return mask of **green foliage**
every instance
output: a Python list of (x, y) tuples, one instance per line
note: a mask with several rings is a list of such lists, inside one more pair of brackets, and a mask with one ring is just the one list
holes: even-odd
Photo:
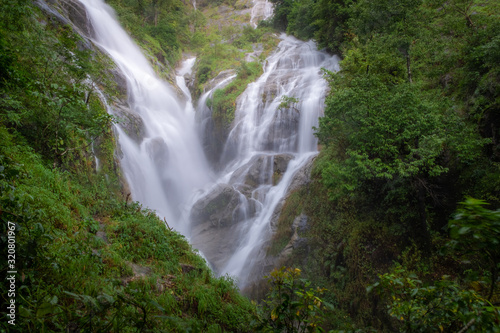
[(26, 19), (26, 15), (31, 13), (32, 9), (29, 5), (29, 1), (25, 0), (6, 0), (1, 2), (0, 7), (0, 20), (2, 23), (2, 28), (10, 31), (14, 31), (23, 29), (28, 22)]
[(283, 95), (281, 99), (281, 101), (279, 105), (278, 104), (278, 109), (288, 109), (292, 108), (298, 112), (298, 110), (296, 107), (296, 105), (299, 101), (300, 100), (294, 97), (290, 97), (285, 95)]
[(379, 276), (380, 281), (369, 287), (368, 291), (375, 290), (384, 296), (388, 301), (387, 307), (390, 315), (395, 318), (400, 332), (428, 332), (437, 331), (452, 332), (469, 329), (476, 332), (498, 332), (500, 325), (500, 308), (491, 304), (472, 290), (464, 290), (454, 281), (445, 276), (431, 285), (426, 285), (414, 274), (410, 274), (400, 267), (391, 272)]
[[(200, 17), (196, 16), (189, 17), (188, 11), (180, 1), (176, 0), (139, 0), (123, 1), (113, 0), (109, 3), (116, 11), (121, 23), (131, 34), (142, 49), (148, 54), (156, 59), (170, 70), (175, 67), (175, 64), (180, 60), (183, 44), (187, 44), (193, 36), (187, 33), (191, 22), (197, 26), (199, 26)], [(156, 68), (159, 74), (163, 74), (161, 68)], [(156, 62), (152, 62), (154, 66)]]
[(328, 101), (325, 117), (320, 119), (320, 129), (317, 135), (324, 144), (334, 141), (349, 162), (347, 168), (356, 170), (358, 180), (375, 178), (392, 179), (396, 177), (410, 177), (425, 173), (435, 176), (447, 170), (436, 164), (436, 159), (443, 149), (446, 139), (445, 125), (436, 110), (436, 106), (419, 98), (414, 88), (410, 85), (388, 86), (371, 77), (356, 78), (347, 85), (335, 85), (336, 89)]
[(315, 332), (322, 331), (320, 326), (323, 320), (324, 314), (324, 310), (332, 306), (324, 302), (320, 297), (326, 289), (319, 288), (313, 289), (310, 282), (300, 278), (301, 270), (297, 268), (283, 268), (273, 270), (268, 278), (271, 289), (259, 312), (258, 322), (255, 327), (257, 330), (267, 332)]
[[(195, 88), (194, 95), (199, 96), (205, 89), (207, 83), (221, 72), (230, 69), (236, 70), (240, 86), (231, 88), (232, 93), (236, 89), (241, 94), (249, 83), (256, 79), (256, 77), (262, 73), (261, 63), (265, 58), (265, 56), (271, 52), (276, 44), (276, 38), (272, 34), (273, 30), (266, 27), (260, 27), (254, 30), (251, 26), (243, 25), (242, 27), (224, 26), (226, 29), (212, 31), (208, 30), (204, 39), (204, 47), (199, 50), (199, 54), (195, 68)], [(254, 46), (258, 42), (263, 50), (257, 61), (245, 61), (246, 57), (245, 53), (252, 52)], [(227, 24), (227, 22), (223, 22), (219, 24)], [(232, 98), (233, 101), (237, 98)]]
[(347, 31), (347, 22), (351, 15), (354, 1), (348, 0), (321, 0), (317, 1), (305, 0), (298, 1), (280, 0), (273, 0), (274, 6), (274, 15), (272, 21), (275, 27), (301, 39), (307, 39), (314, 38), (318, 43), (320, 47), (323, 47), (330, 51), (339, 52), (341, 43), (346, 39)]
[[(357, 200), (367, 200), (369, 205), (375, 203), (384, 211), (387, 223), (399, 223), (408, 231), (419, 237), (419, 243), (424, 248), (428, 248), (430, 243), (425, 206), (426, 196), (435, 196), (431, 184), (437, 178), (448, 172), (449, 166), (443, 158), (445, 154), (460, 155), (462, 163), (467, 163), (479, 155), (481, 145), (485, 142), (466, 130), (458, 117), (446, 109), (447, 104), (426, 95), (422, 96), (418, 86), (410, 83), (386, 83), (380, 75), (372, 74), (367, 75), (351, 74), (347, 79), (341, 74), (331, 74), (332, 92), (326, 102), (325, 116), (320, 119), (320, 126), (317, 135), (322, 143), (333, 146), (335, 156), (321, 166), (324, 184), (330, 188), (331, 198), (335, 200), (345, 197), (351, 197)], [(466, 146), (458, 142), (466, 141)], [(455, 137), (460, 132), (460, 138)], [(469, 137), (463, 137), (470, 133)]]
[[(481, 306), (496, 302), (497, 277), (498, 264), (493, 264), (495, 235), (472, 228), (459, 235), (461, 226), (490, 224), (500, 204), (498, 194), (500, 189), (498, 108), (499, 84), (498, 50), (499, 4), (482, 1), (392, 1), (287, 0), (275, 2), (274, 25), (301, 38), (314, 38), (320, 46), (341, 53), (340, 73), (325, 73), (331, 87), (317, 133), (322, 151), (315, 163), (314, 180), (302, 193), (301, 211), (309, 216), (310, 229), (303, 237), (308, 237), (307, 246), (293, 250), (288, 266), (306, 263), (308, 278), (332, 291), (324, 295), (349, 315), (357, 327), (373, 326), (382, 331), (394, 329), (394, 323), (377, 307), (377, 297), (362, 294), (375, 275), (383, 275), (397, 258), (429, 280), (439, 281), (428, 285), (424, 283), (415, 286), (425, 297), (432, 298), (431, 286), (450, 299), (449, 305), (460, 297), (479, 297)], [(481, 211), (482, 204), (467, 203), (466, 214), (450, 222), (452, 240), (448, 247), (459, 251), (438, 257), (438, 249), (448, 243), (450, 237), (445, 232), (450, 217), (466, 195), (481, 198), (492, 204), (492, 210)], [(458, 278), (469, 277), (469, 286), (462, 280), (440, 282), (439, 277), (447, 274)], [(459, 331), (470, 322), (471, 318), (450, 325), (449, 331)], [(335, 316), (328, 323), (333, 328), (343, 327)], [(484, 239), (484, 247), (474, 244), (474, 239)], [(294, 216), (282, 220), (285, 226)]]
[(256, 62), (252, 62), (248, 63), (243, 61), (237, 70), (237, 77), (224, 88), (215, 90), (211, 98), (207, 99), (207, 105), (212, 111), (212, 117), (216, 125), (219, 130), (224, 130), (228, 129), (235, 116), (236, 104), (236, 100), (240, 94), (244, 91), (249, 83), (253, 81), (263, 72), (260, 64)]
[[(87, 140), (93, 141), (105, 132), (113, 120), (103, 107), (94, 91), (98, 84), (111, 86), (110, 82), (102, 76), (108, 63), (104, 56), (99, 56), (97, 61), (93, 61), (90, 52), (80, 47), (81, 39), (67, 27), (44, 26), (36, 21), (36, 17), (25, 17), (20, 21), (27, 21), (26, 29), (7, 34), (2, 40), (1, 55), (4, 81), (0, 88), (3, 97), (0, 103), (0, 122), (8, 126), (12, 126), (28, 140), (38, 152), (42, 153), (47, 159), (51, 159), (55, 165), (63, 162), (65, 155), (76, 150), (85, 150), (89, 145)], [(89, 75), (94, 80), (89, 80)]]
[(449, 227), (452, 240), (449, 242), (448, 246), (470, 256), (472, 255), (481, 257), (482, 263), (490, 273), (490, 285), (487, 298), (491, 302), (497, 285), (498, 273), (500, 262), (500, 210), (493, 211), (483, 208), (487, 203), (481, 200), (469, 198), (462, 203), (453, 220), (449, 221)]
[(335, 0), (320, 0), (313, 6), (313, 26), (315, 27), (314, 36), (320, 47), (324, 47), (328, 50), (334, 52), (339, 52), (341, 44), (348, 36), (347, 27), (347, 22), (351, 14), (351, 8), (353, 1)]
[[(352, 9), (352, 19), (348, 23), (356, 34), (345, 44), (346, 50), (341, 72), (327, 74), (332, 89), (326, 102), (325, 117), (321, 119), (317, 135), (322, 143), (334, 146), (329, 160), (322, 164), (323, 181), (330, 190), (331, 198), (337, 200), (348, 197), (382, 209), (374, 208), (389, 224), (398, 223), (407, 231), (420, 238), (417, 242), (424, 248), (430, 248), (429, 227), (441, 228), (447, 221), (446, 213), (439, 216), (440, 221), (430, 222), (428, 209), (445, 204), (449, 215), (453, 210), (457, 199), (447, 200), (439, 189), (444, 181), (450, 189), (444, 191), (455, 192), (453, 180), (460, 173), (478, 166), (477, 161), (483, 158), (484, 148), (490, 145), (489, 135), (482, 133), (481, 127), (468, 121), (458, 110), (463, 105), (430, 83), (433, 73), (424, 67), (437, 45), (436, 34), (431, 33), (433, 26), (425, 25), (425, 21), (436, 17), (436, 9), (430, 10), (421, 1), (393, 2), (370, 2), (360, 1)], [(489, 169), (489, 161), (482, 160), (480, 168)]]

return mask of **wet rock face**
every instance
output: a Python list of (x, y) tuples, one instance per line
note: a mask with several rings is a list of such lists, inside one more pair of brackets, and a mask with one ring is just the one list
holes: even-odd
[(260, 185), (265, 184), (269, 184), (271, 180), (272, 168), (269, 166), (272, 162), (272, 155), (256, 155), (245, 165), (236, 170), (231, 178), (230, 183), (235, 183), (244, 184), (250, 188), (254, 189)]
[(289, 242), (281, 252), (278, 259), (279, 263), (284, 262), (292, 255), (293, 250), (302, 247), (307, 246), (307, 239), (299, 236), (308, 229), (308, 215), (302, 214), (295, 218), (291, 226), (292, 236)]
[(65, 12), (65, 16), (69, 18), (75, 27), (79, 29), (82, 34), (87, 37), (91, 37), (94, 35), (94, 31), (87, 15), (86, 10), (83, 4), (76, 0), (65, 0), (59, 2), (60, 6)]
[(223, 228), (214, 228), (210, 222), (204, 222), (194, 227), (191, 232), (191, 244), (196, 248), (200, 250), (209, 261), (211, 267), (215, 272), (217, 274), (223, 270), (227, 262), (228, 253), (233, 253), (237, 250), (239, 243), (239, 238), (234, 236), (236, 235), (238, 230), (236, 225)]
[(139, 115), (132, 111), (128, 105), (120, 101), (116, 101), (116, 102), (113, 106), (113, 111), (114, 115), (118, 118), (118, 123), (124, 130), (128, 135), (132, 139), (139, 144), (141, 143), (145, 135), (145, 126), (143, 120)]
[(296, 190), (309, 184), (311, 180), (311, 172), (315, 158), (316, 157), (311, 157), (295, 174), (293, 179), (289, 186), (285, 195), (280, 201), (276, 207), (271, 218), (270, 224), (272, 229), (276, 230), (280, 214), (284, 204), (289, 195)]
[(280, 154), (274, 156), (273, 167), (273, 185), (277, 185), (280, 181), (283, 175), (286, 171), (288, 167), (289, 162), (293, 159), (293, 155), (289, 154)]
[(310, 158), (308, 162), (304, 164), (304, 166), (296, 172), (292, 181), (287, 190), (287, 193), (285, 197), (289, 195), (292, 192), (300, 188), (308, 185), (311, 181), (311, 174), (314, 162), (316, 158), (316, 156)]
[(116, 83), (118, 92), (125, 98), (128, 96), (128, 89), (127, 82), (126, 78), (119, 68), (115, 68), (110, 71), (113, 77), (114, 82)]
[(37, 0), (33, 3), (44, 12), (48, 16), (50, 23), (56, 26), (71, 26), (83, 39), (77, 41), (78, 50), (95, 50), (89, 39), (92, 36), (93, 30), (87, 18), (86, 10), (82, 4), (75, 0), (68, 0), (64, 1), (50, 0), (46, 1), (42, 0)]
[(235, 78), (236, 72), (233, 70), (226, 70), (219, 73), (215, 78), (211, 80), (205, 85), (204, 90), (210, 93), (206, 96), (201, 98), (198, 102), (196, 117), (200, 125), (200, 130), (203, 148), (205, 152), (207, 159), (212, 167), (216, 170), (220, 170), (223, 166), (220, 162), (220, 158), (222, 153), (229, 133), (229, 129), (224, 122), (219, 119), (212, 117), (212, 111), (206, 104), (207, 100), (212, 98), (214, 92), (218, 89), (222, 89), (232, 81), (231, 77)]
[[(205, 86), (205, 91), (208, 91), (215, 88), (216, 87), (223, 81), (236, 74), (236, 71), (232, 69), (228, 69), (230, 70), (225, 70), (221, 72), (214, 78), (208, 82)], [(217, 88), (221, 89), (226, 85)]]
[(266, 141), (262, 141), (263, 149), (279, 151), (296, 151), (298, 144), (298, 138), (300, 115), (298, 111), (294, 109), (281, 109), (276, 112), (273, 118), (273, 122), (269, 129)]
[(220, 184), (204, 197), (196, 202), (191, 211), (191, 223), (192, 229), (191, 238), (193, 245), (204, 253), (216, 271), (222, 270), (225, 266), (229, 257), (239, 246), (239, 239), (237, 235), (241, 233), (241, 226), (238, 222), (251, 220), (258, 213), (273, 182), (278, 182), (287, 169), (289, 162), (295, 157), (290, 154), (279, 154), (275, 155), (261, 154), (255, 156), (247, 163), (235, 171), (228, 184)]
[(241, 209), (241, 205), (240, 194), (229, 185), (225, 184), (219, 184), (209, 193), (204, 197), (196, 202), (191, 211), (191, 217), (190, 215), (192, 229), (191, 234), (192, 245), (202, 251), (207, 258), (209, 258), (211, 264), (216, 271), (222, 270), (226, 262), (228, 254), (236, 250), (238, 243), (238, 237), (235, 237), (236, 227), (237, 222), (242, 220), (240, 215)]
[(256, 189), (260, 185), (276, 185), (281, 179), (282, 175), (286, 172), (289, 162), (294, 158), (293, 155), (284, 153), (285, 154), (269, 155), (256, 155), (245, 165), (236, 170), (230, 180), (230, 183), (237, 184), (243, 184), (247, 187), (252, 190)]
[(192, 226), (195, 226), (199, 224), (209, 222), (212, 226), (217, 228), (229, 226), (235, 222), (235, 209), (240, 205), (239, 194), (232, 186), (224, 184), (219, 184), (208, 195), (196, 202), (191, 211), (191, 216)]

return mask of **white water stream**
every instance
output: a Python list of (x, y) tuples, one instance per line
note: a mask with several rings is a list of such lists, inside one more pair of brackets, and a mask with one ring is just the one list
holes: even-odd
[(120, 147), (123, 154), (121, 165), (131, 190), (133, 199), (158, 212), (160, 217), (165, 217), (168, 223), (184, 234), (188, 232), (188, 225), (179, 219), (187, 207), (192, 193), (209, 181), (208, 167), (195, 130), (194, 111), (190, 101), (186, 102), (187, 107), (182, 107), (173, 90), (168, 84), (159, 79), (143, 54), (117, 22), (112, 9), (101, 0), (81, 0), (88, 12), (95, 35), (93, 40), (111, 56), (126, 78), (130, 109), (142, 118), (145, 132), (144, 138), (138, 143), (128, 136), (123, 129), (117, 126)]
[(257, 27), (258, 23), (262, 20), (266, 20), (272, 16), (273, 14), (273, 4), (268, 0), (253, 0), (253, 6), (251, 12), (250, 24), (255, 28)]
[[(206, 131), (207, 111), (205, 104), (210, 92), (202, 96), (198, 108), (200, 124), (196, 126), (195, 113), (184, 78), (195, 62), (194, 58), (185, 60), (176, 78), (177, 84), (185, 96), (186, 102), (181, 102), (172, 88), (156, 76), (148, 61), (117, 22), (111, 9), (101, 0), (80, 0), (87, 9), (95, 35), (93, 41), (111, 56), (126, 78), (130, 110), (142, 119), (144, 135), (138, 139), (126, 133), (124, 128), (116, 126), (122, 155), (121, 165), (131, 190), (133, 199), (154, 210), (177, 230), (191, 238), (194, 246), (200, 249), (218, 273), (228, 273), (238, 278), (240, 286), (244, 286), (251, 268), (258, 259), (256, 255), (270, 234), (270, 223), (276, 208), (285, 195), (297, 171), (304, 166), (317, 151), (317, 143), (312, 128), (322, 113), (327, 84), (322, 78), (321, 68), (337, 70), (337, 58), (317, 50), (313, 42), (303, 42), (283, 34), (277, 51), (266, 60), (263, 75), (255, 82), (250, 84), (238, 101), (235, 120), (222, 153), (221, 164), (225, 166), (215, 180), (205, 157), (197, 131)], [(255, 2), (264, 7), (252, 13), (252, 20), (259, 15), (270, 17), (267, 1)], [(298, 102), (279, 108), (283, 96), (296, 98)], [(228, 82), (231, 77), (215, 88)]]
[[(250, 84), (239, 99), (236, 108), (236, 118), (224, 149), (221, 164), (226, 166), (215, 186), (207, 196), (208, 201), (201, 200), (193, 207), (194, 225), (192, 240), (213, 262), (216, 269), (223, 273), (238, 277), (240, 286), (244, 286), (252, 279), (249, 275), (254, 265), (262, 262), (262, 254), (260, 250), (271, 233), (270, 223), (278, 205), (285, 195), (297, 171), (305, 165), (317, 152), (317, 141), (313, 134), (313, 126), (317, 126), (318, 118), (322, 115), (327, 87), (327, 83), (322, 77), (322, 68), (338, 71), (338, 58), (317, 50), (314, 42), (303, 42), (283, 34), (277, 51), (266, 60), (263, 75), (255, 82)], [(232, 213), (230, 218), (217, 213), (210, 215), (197, 212), (209, 211), (210, 204), (216, 204), (223, 195), (230, 196), (231, 191), (237, 192), (232, 196), (238, 200), (227, 200)], [(212, 232), (207, 224), (199, 220), (200, 226), (195, 223), (201, 218), (213, 220), (209, 223), (218, 224), (217, 233)], [(296, 99), (287, 105), (281, 105), (284, 97)], [(230, 237), (238, 241), (234, 242), (226, 240), (226, 247), (219, 243)], [(226, 184), (227, 188), (221, 188), (220, 184)], [(214, 239), (218, 240), (216, 244), (211, 243)]]

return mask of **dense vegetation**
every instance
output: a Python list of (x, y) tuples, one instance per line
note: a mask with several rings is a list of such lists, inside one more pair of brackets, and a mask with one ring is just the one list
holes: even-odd
[[(55, 17), (42, 12), (29, 1), (14, 0), (0, 2), (0, 211), (2, 256), (0, 261), (2, 274), (16, 269), (15, 296), (10, 295), (11, 283), (1, 283), (1, 331), (46, 332), (55, 331), (84, 332), (175, 331), (249, 331), (248, 325), (255, 311), (254, 306), (240, 295), (234, 283), (228, 278), (215, 278), (202, 259), (194, 253), (184, 237), (168, 228), (155, 214), (135, 203), (127, 202), (114, 156), (115, 145), (111, 125), (115, 120), (106, 111), (95, 90), (99, 87), (109, 97), (118, 96), (116, 84), (110, 80), (113, 66), (109, 60)], [(15, 327), (6, 320), (11, 300), (15, 300)], [(15, 237), (15, 257), (7, 257), (7, 251)]]
[[(314, 282), (330, 289), (324, 297), (338, 308), (329, 321), (330, 327), (372, 327), (385, 330), (416, 331), (500, 331), (498, 265), (496, 250), (500, 241), (498, 210), (500, 203), (500, 20), (498, 3), (483, 1), (442, 1), (414, 0), (402, 1), (284, 0), (275, 2), (274, 25), (301, 38), (315, 38), (319, 45), (342, 55), (341, 72), (325, 74), (331, 88), (317, 134), (323, 149), (315, 165), (314, 180), (310, 186), (292, 195), (283, 211), (276, 240), (278, 244), (294, 217), (304, 211), (309, 217), (310, 228), (301, 235), (309, 239), (308, 246), (296, 250), (288, 263), (298, 265)], [(272, 254), (280, 249), (270, 248)]]
[[(269, 279), (271, 291), (257, 312), (228, 278), (215, 278), (181, 235), (172, 231), (150, 211), (127, 201), (114, 155), (113, 122), (95, 91), (98, 86), (107, 96), (120, 97), (111, 75), (112, 63), (68, 27), (25, 0), (0, 1), (0, 214), (2, 248), (8, 248), (8, 226), (15, 225), (16, 249), (16, 331), (252, 331), (315, 331), (321, 326), (327, 329), (422, 332), (499, 331), (500, 153), (500, 4), (483, 1), (386, 0), (275, 0), (275, 18), (253, 30), (237, 12), (248, 7), (246, 1), (199, 1), (195, 11), (191, 4), (176, 0), (111, 0), (121, 21), (148, 54), (158, 73), (168, 78), (184, 51), (198, 54), (192, 89), (199, 96), (221, 70), (234, 69), (238, 75), (233, 83), (214, 93), (208, 101), (220, 129), (227, 129), (234, 116), (234, 103), (247, 84), (260, 74), (260, 64), (276, 43), (269, 24), (303, 39), (314, 38), (320, 46), (343, 57), (340, 73), (325, 73), (331, 88), (317, 134), (322, 146), (310, 185), (291, 194), (284, 207), (269, 255), (276, 255), (289, 242), (291, 221), (303, 212), (308, 216), (308, 228), (299, 235), (309, 240), (295, 250), (286, 263), (301, 268), (274, 270)], [(8, 284), (1, 284), (2, 316), (6, 314)], [(244, 57), (258, 46), (264, 51), (247, 64)], [(1, 257), (2, 272), (8, 271), (7, 255)], [(14, 331), (4, 320), (1, 329)]]

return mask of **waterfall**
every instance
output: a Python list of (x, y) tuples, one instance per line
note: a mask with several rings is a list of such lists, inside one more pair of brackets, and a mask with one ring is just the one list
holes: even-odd
[[(171, 225), (184, 234), (190, 230), (181, 218), (189, 206), (189, 202), (193, 192), (209, 181), (209, 169), (195, 130), (194, 110), (189, 97), (184, 107), (172, 88), (158, 78), (145, 57), (116, 20), (113, 10), (101, 0), (80, 0), (86, 8), (94, 33), (94, 42), (102, 49), (109, 54), (126, 78), (128, 94), (128, 103), (132, 113), (140, 117), (137, 126), (143, 128), (141, 137), (136, 138), (120, 126), (116, 127), (122, 154), (121, 165), (132, 194), (133, 199), (154, 210)], [(188, 71), (194, 62), (194, 58), (186, 61), (184, 70)], [(183, 92), (189, 95), (187, 89)]]
[(215, 123), (212, 117), (212, 112), (206, 104), (208, 99), (212, 97), (213, 93), (218, 89), (222, 89), (234, 79), (237, 75), (232, 71), (224, 71), (209, 83), (213, 87), (206, 92), (200, 97), (196, 111), (196, 116), (198, 127), (198, 132), (202, 141), (204, 151), (208, 160), (212, 166), (217, 165), (221, 152), (220, 141), (223, 140), (223, 133), (220, 133), (216, 127)]
[(194, 205), (191, 211), (191, 238), (193, 245), (202, 251), (221, 275), (225, 273), (237, 277), (239, 286), (243, 287), (252, 279), (249, 275), (254, 265), (261, 262), (262, 248), (272, 232), (270, 222), (279, 212), (279, 208), (295, 175), (317, 152), (317, 141), (313, 134), (313, 129), (323, 112), (324, 100), (328, 87), (322, 76), (322, 68), (338, 70), (338, 58), (318, 50), (313, 42), (304, 42), (283, 34), (277, 49), (266, 61), (263, 74), (256, 82), (249, 84), (237, 102), (235, 119), (223, 151), (220, 164), (226, 166), (217, 180)]
[[(261, 261), (263, 245), (272, 233), (270, 224), (279, 214), (279, 209), (296, 175), (317, 153), (317, 143), (312, 130), (322, 113), (328, 83), (322, 78), (322, 68), (333, 70), (338, 69), (338, 58), (318, 50), (313, 42), (303, 42), (283, 34), (277, 49), (264, 63), (262, 76), (255, 82), (250, 84), (237, 100), (235, 118), (226, 141), (218, 149), (218, 169), (213, 171), (208, 163), (201, 142), (210, 130), (211, 112), (206, 106), (206, 100), (215, 89), (222, 87), (235, 77), (234, 73), (228, 73), (201, 97), (195, 113), (184, 78), (184, 74), (190, 74), (195, 58), (185, 60), (175, 78), (180, 91), (177, 95), (173, 88), (158, 78), (142, 53), (116, 21), (112, 9), (101, 0), (80, 0), (86, 8), (94, 32), (93, 41), (110, 55), (127, 81), (128, 103), (116, 115), (125, 115), (132, 125), (119, 124), (115, 127), (118, 137), (122, 169), (130, 187), (133, 199), (154, 210), (174, 228), (189, 237), (194, 247), (200, 250), (216, 272), (235, 276), (242, 287), (250, 281), (249, 275), (253, 266)], [(270, 16), (265, 1), (258, 0), (254, 3), (266, 9), (252, 12), (252, 24), (260, 17)]]
[(266, 20), (272, 16), (273, 12), (273, 4), (267, 0), (253, 0), (253, 6), (251, 12), (250, 24), (255, 28), (257, 27), (258, 23), (262, 20)]

